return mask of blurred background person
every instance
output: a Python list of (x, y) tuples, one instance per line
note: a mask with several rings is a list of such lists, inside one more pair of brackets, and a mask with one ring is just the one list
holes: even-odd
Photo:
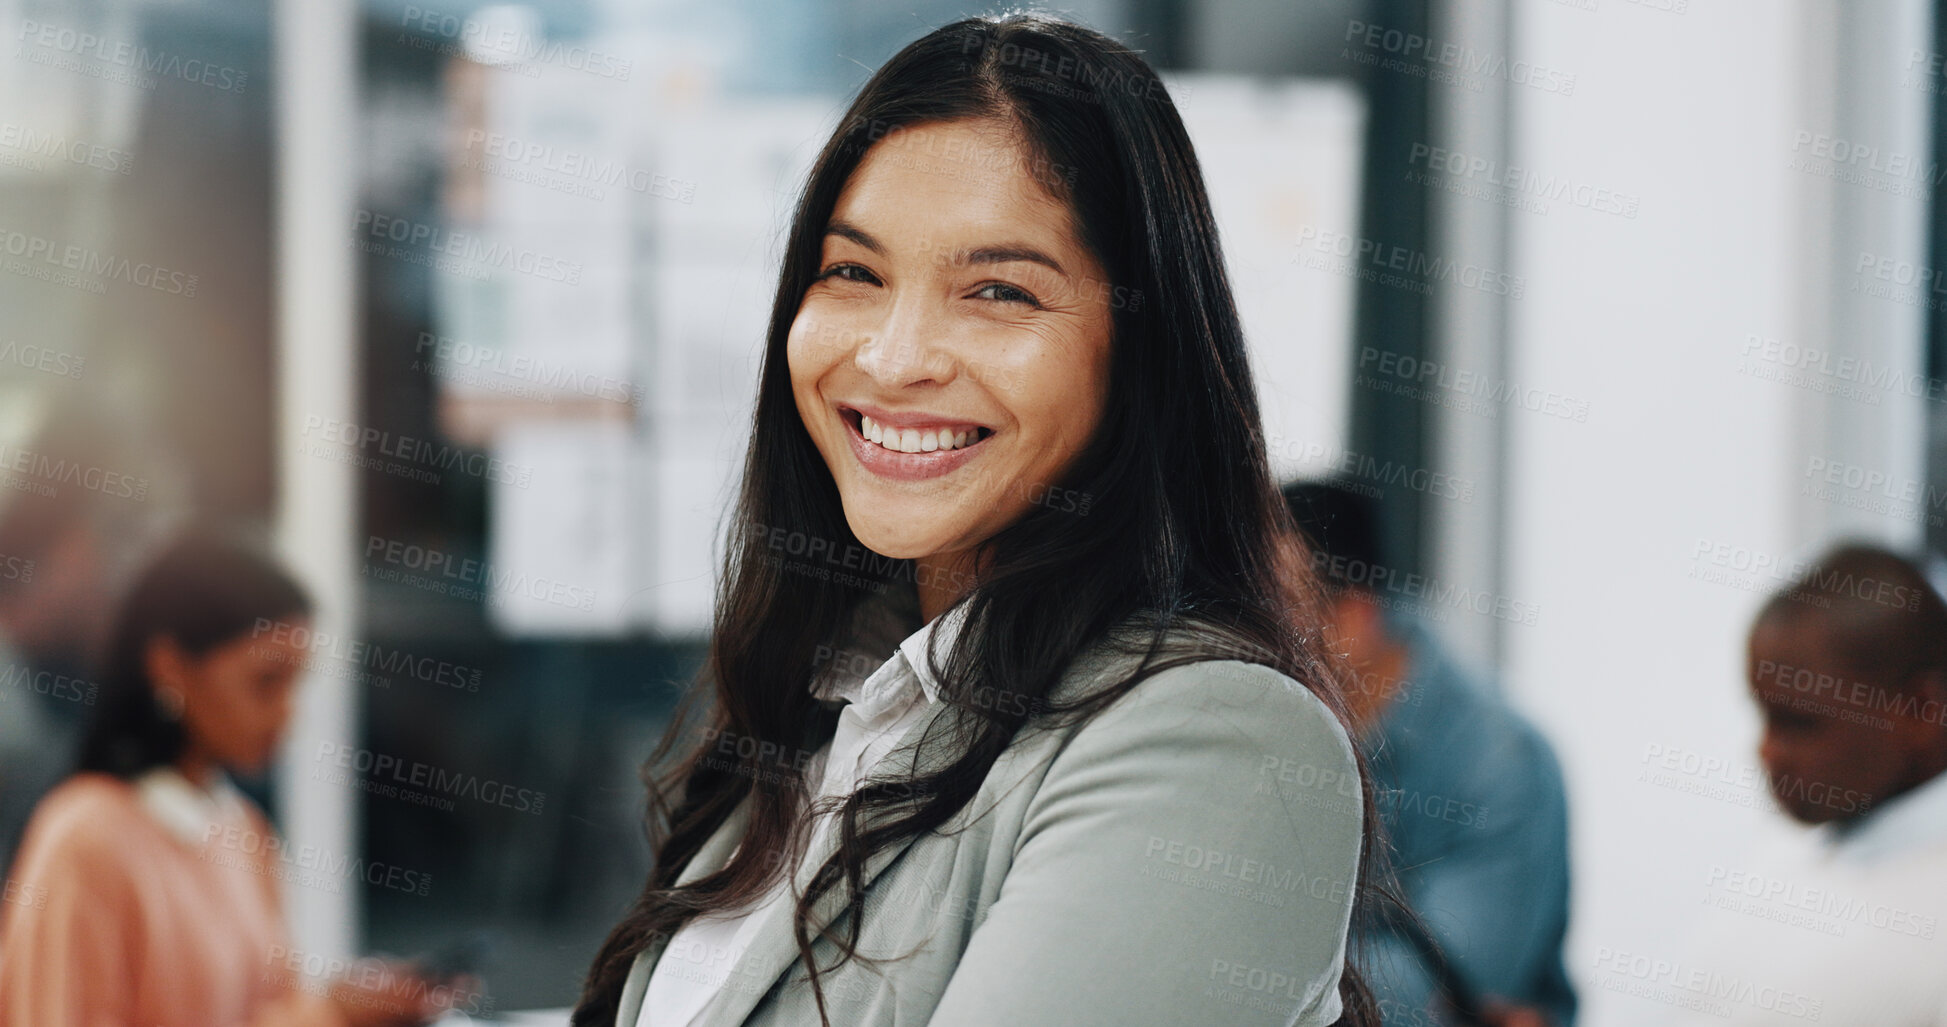
[(188, 534), (170, 545), (136, 580), (112, 628), (101, 680), (103, 689), (84, 733), (77, 770), (36, 807), (0, 909), (0, 1027), (312, 1027), (419, 1024), (435, 1016), (450, 995), (400, 968), (370, 965), (327, 988), (302, 988), (291, 964), (279, 894), (281, 846), (265, 815), (230, 782), (229, 774), (258, 774), (267, 765), (291, 716), (293, 691), (303, 668), (310, 602), (300, 585), (250, 549), (210, 537)]
[[(38, 800), (72, 769), (73, 753), (90, 710), (99, 699), (99, 684), (90, 677), (87, 655), (100, 647), (113, 606), (103, 599), (121, 592), (144, 552), (176, 513), (168, 501), (137, 502), (82, 487), (53, 487), (40, 492), (0, 487), (0, 865), (10, 864), (28, 818)], [(156, 458), (131, 438), (137, 433), (114, 417), (76, 406), (50, 412), (21, 449), (9, 450), (0, 442), (0, 464), (18, 464), (21, 450), (59, 466), (104, 467), (153, 466)]]
[(1347, 660), (1347, 706), (1371, 763), (1378, 803), (1404, 899), (1421, 923), (1398, 922), (1363, 939), (1373, 953), (1373, 983), (1388, 1025), (1475, 1022), (1569, 1025), (1575, 1021), (1576, 1000), (1560, 954), (1568, 922), (1569, 870), (1566, 802), (1561, 772), (1549, 743), (1519, 713), (1449, 656), (1408, 607), (1410, 590), (1389, 587), (1395, 567), (1380, 549), (1376, 503), (1340, 482), (1296, 482), (1282, 490), (1295, 520), (1311, 545), (1314, 572), (1327, 590), (1327, 641)]
[(1701, 982), (1711, 1005), (1684, 1022), (1742, 1025), (1815, 1022), (1905, 1027), (1947, 1023), (1947, 933), (1947, 714), (1947, 606), (1916, 564), (1887, 549), (1856, 543), (1833, 548), (1761, 607), (1748, 638), (1747, 683), (1763, 722), (1759, 755), (1769, 792), (1785, 815), (1813, 829), (1711, 870), (1707, 911), (1679, 980)]

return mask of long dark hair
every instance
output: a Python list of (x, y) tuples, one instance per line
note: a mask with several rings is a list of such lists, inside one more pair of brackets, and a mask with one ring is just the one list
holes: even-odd
[[(1308, 560), (1269, 473), (1246, 349), (1199, 166), (1178, 114), (1150, 67), (1135, 53), (1094, 31), (1039, 15), (1017, 14), (948, 24), (904, 48), (871, 77), (816, 160), (792, 221), (772, 313), (740, 497), (733, 512), (703, 686), (690, 692), (645, 767), (653, 868), (643, 892), (597, 953), (573, 1023), (609, 1025), (634, 956), (701, 912), (740, 908), (787, 872), (777, 854), (795, 842), (801, 785), (773, 769), (774, 753), (805, 752), (829, 738), (833, 721), (809, 687), (866, 595), (915, 581), (911, 561), (867, 561), (868, 588), (849, 575), (813, 575), (806, 560), (779, 560), (772, 543), (785, 538), (788, 553), (865, 551), (846, 523), (834, 480), (803, 425), (791, 393), (786, 337), (820, 262), (823, 233), (843, 186), (873, 143), (914, 125), (999, 118), (1019, 128), (1044, 187), (1065, 202), (1114, 295), (1109, 405), (1093, 443), (1077, 455), (1059, 488), (1085, 502), (1040, 503), (981, 547), (977, 582), (961, 599), (966, 625), (946, 655), (930, 654), (952, 715), (935, 722), (956, 759), (912, 781), (868, 783), (837, 808), (839, 848), (816, 872), (792, 919), (823, 1022), (830, 1023), (810, 943), (814, 934), (838, 945), (842, 962), (857, 956), (862, 869), (870, 852), (941, 826), (975, 795), (992, 766), (1030, 717), (1088, 717), (1167, 665), (1230, 657), (1270, 666), (1306, 684), (1341, 712), (1336, 671), (1318, 641)], [(1131, 677), (1065, 705), (1047, 699), (1076, 657), (1131, 621), (1145, 629), (1146, 651)], [(725, 867), (678, 887), (675, 879), (714, 831), (745, 801), (750, 807), (742, 846)], [(1348, 1024), (1377, 1024), (1375, 1005), (1358, 971), (1349, 967), (1340, 984)], [(829, 924), (807, 923), (820, 895), (843, 883), (845, 903)], [(1369, 795), (1359, 905), (1375, 858)], [(1170, 654), (1164, 639), (1191, 628), (1197, 652)], [(1029, 698), (1021, 704), (977, 701), (993, 689)], [(734, 761), (711, 743), (736, 738)]]
[(180, 721), (164, 714), (146, 668), (146, 648), (153, 639), (166, 636), (193, 657), (247, 636), (264, 623), (309, 614), (312, 603), (301, 586), (273, 562), (247, 545), (200, 529), (179, 535), (157, 554), (136, 577), (116, 613), (99, 671), (100, 694), (84, 733), (76, 772), (103, 772), (127, 779), (180, 758), (186, 740)]

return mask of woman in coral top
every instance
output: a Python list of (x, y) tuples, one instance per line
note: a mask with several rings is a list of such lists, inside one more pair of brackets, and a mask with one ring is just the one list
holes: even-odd
[(292, 638), (304, 638), (310, 603), (300, 587), (270, 562), (237, 545), (192, 535), (174, 543), (139, 576), (116, 620), (97, 706), (86, 734), (77, 772), (42, 799), (31, 820), (0, 904), (0, 1027), (387, 1027), (428, 1022), (451, 997), (401, 968), (366, 962), (331, 984), (310, 984), (302, 973), (323, 961), (289, 947), (279, 896), (282, 845), (261, 811), (229, 782), (227, 773), (256, 773), (266, 766), (291, 715), (293, 694), (307, 654)]

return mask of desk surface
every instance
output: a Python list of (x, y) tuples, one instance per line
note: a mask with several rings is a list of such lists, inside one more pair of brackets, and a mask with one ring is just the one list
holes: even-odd
[(509, 1011), (493, 1019), (470, 1018), (464, 1014), (450, 1014), (435, 1022), (431, 1027), (461, 1027), (469, 1024), (475, 1027), (567, 1027), (571, 1010), (563, 1008), (550, 1010)]

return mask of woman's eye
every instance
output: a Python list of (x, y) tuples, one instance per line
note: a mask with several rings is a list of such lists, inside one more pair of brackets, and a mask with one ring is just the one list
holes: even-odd
[(827, 268), (818, 274), (818, 280), (822, 281), (833, 278), (870, 284), (877, 284), (879, 279), (864, 267), (854, 264), (838, 264)]
[(1021, 303), (1038, 308), (1039, 303), (1031, 294), (1020, 288), (1009, 284), (996, 282), (982, 286), (973, 294), (977, 297), (1009, 303)]

